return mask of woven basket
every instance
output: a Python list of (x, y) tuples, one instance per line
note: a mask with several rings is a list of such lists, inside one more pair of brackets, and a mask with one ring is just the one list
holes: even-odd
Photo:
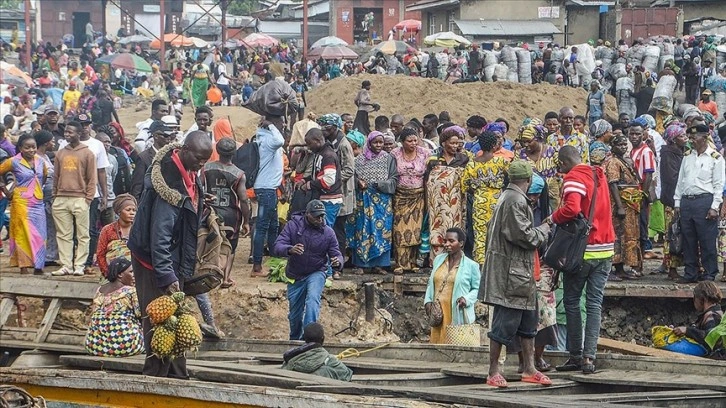
[(462, 346), (481, 346), (481, 325), (474, 323), (469, 323), (465, 313), (460, 310), (463, 316), (464, 325), (446, 325), (446, 333), (445, 340), (446, 344)]

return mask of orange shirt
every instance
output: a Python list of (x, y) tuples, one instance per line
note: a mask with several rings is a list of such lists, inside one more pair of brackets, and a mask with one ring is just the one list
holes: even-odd
[(718, 108), (716, 102), (712, 101), (707, 102), (709, 103), (704, 103), (703, 101), (699, 101), (698, 106), (697, 106), (700, 111), (704, 112), (708, 112), (712, 114), (715, 120), (718, 118)]

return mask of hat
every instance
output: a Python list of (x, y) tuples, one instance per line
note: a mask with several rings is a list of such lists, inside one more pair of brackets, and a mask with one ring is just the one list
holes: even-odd
[(604, 45), (607, 47), (610, 47), (611, 46), (611, 42), (609, 41), (605, 41)]
[(161, 120), (167, 127), (174, 128), (179, 128), (180, 126), (175, 115), (166, 115), (161, 118)]
[(307, 213), (313, 216), (318, 216), (326, 214), (326, 212), (324, 204), (319, 200), (311, 200), (307, 205), (306, 209), (306, 213)]
[(78, 114), (75, 118), (76, 121), (82, 124), (87, 124), (92, 123), (92, 121), (89, 115), (84, 113)]
[(533, 171), (531, 166), (528, 162), (521, 160), (515, 160), (509, 167), (508, 173), (510, 180), (517, 180), (528, 179), (532, 177)]
[(698, 124), (690, 127), (687, 131), (688, 134), (706, 133), (710, 133), (710, 128), (706, 124), (700, 123)]
[(60, 113), (58, 109), (51, 105), (51, 106), (46, 107), (44, 113), (46, 115), (50, 113), (56, 113), (56, 114)]
[(710, 89), (706, 89), (700, 94), (705, 95), (710, 95), (708, 96), (712, 95), (712, 91)]
[(169, 126), (164, 122), (160, 120), (155, 120), (150, 126), (148, 130), (149, 134), (153, 135), (159, 132), (163, 133), (168, 134), (175, 132), (175, 131), (176, 130)]

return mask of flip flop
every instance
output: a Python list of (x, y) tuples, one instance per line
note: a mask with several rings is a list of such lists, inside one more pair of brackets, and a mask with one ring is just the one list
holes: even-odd
[(487, 385), (499, 388), (507, 388), (508, 384), (506, 380), (500, 373), (497, 374), (493, 376), (488, 376), (487, 379), (486, 383)]
[(532, 376), (522, 376), (521, 379), (522, 382), (539, 384), (544, 386), (548, 386), (552, 385), (551, 379), (538, 371)]
[(226, 289), (231, 287), (235, 285), (236, 283), (235, 281), (230, 279), (229, 281), (225, 282), (220, 285), (220, 289)]

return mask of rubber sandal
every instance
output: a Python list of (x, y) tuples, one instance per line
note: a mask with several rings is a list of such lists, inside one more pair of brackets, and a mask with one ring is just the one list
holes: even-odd
[(556, 371), (560, 372), (577, 371), (582, 369), (582, 361), (579, 359), (570, 358), (562, 365), (557, 366), (555, 367)]
[(220, 289), (226, 289), (230, 288), (236, 284), (237, 283), (233, 280), (228, 280), (230, 281), (225, 282), (220, 285)]
[(553, 384), (550, 378), (538, 371), (532, 376), (522, 376), (521, 379), (522, 382), (539, 384), (545, 386), (549, 386)]
[(594, 363), (586, 363), (582, 365), (582, 373), (585, 374), (594, 374), (596, 369)]
[(550, 364), (543, 360), (535, 364), (535, 368), (541, 372), (548, 372), (552, 370), (554, 368)]
[(403, 275), (404, 273), (404, 269), (402, 268), (397, 268), (393, 270), (393, 274), (398, 275)]
[(500, 374), (497, 374), (493, 376), (488, 376), (486, 382), (487, 385), (499, 388), (507, 388), (508, 384), (505, 378)]

